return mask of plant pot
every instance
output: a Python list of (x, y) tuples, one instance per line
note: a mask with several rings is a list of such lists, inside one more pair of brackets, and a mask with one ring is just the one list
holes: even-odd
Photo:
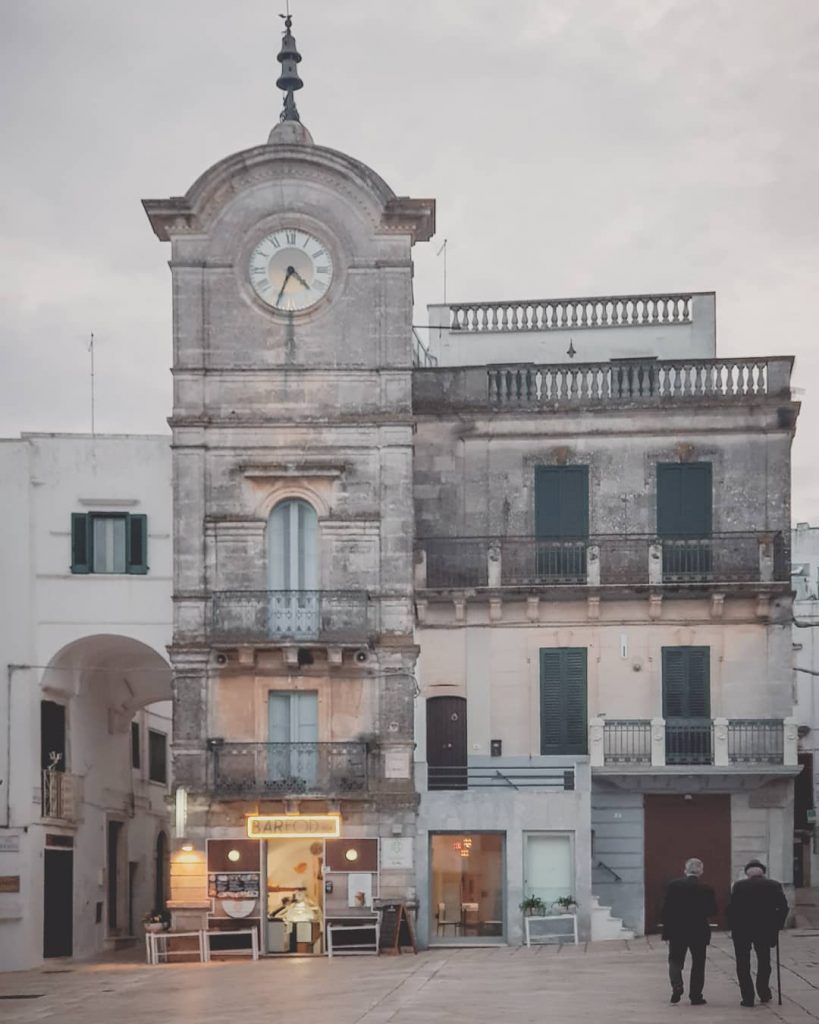
[(166, 925), (162, 921), (158, 922), (145, 922), (144, 925), (145, 931), (151, 933), (159, 933), (166, 930)]

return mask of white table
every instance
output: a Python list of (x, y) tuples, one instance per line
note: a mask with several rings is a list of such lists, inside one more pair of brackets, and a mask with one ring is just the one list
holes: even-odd
[[(551, 921), (570, 920), (572, 923), (572, 935), (574, 944), (578, 945), (578, 940), (577, 915), (573, 914), (553, 914), (555, 915), (535, 916), (528, 916), (524, 917), (525, 936), (527, 949), (531, 947), (531, 940), (530, 923), (533, 921)], [(555, 933), (553, 937), (558, 943), (563, 937), (568, 937), (566, 933)]]
[[(379, 951), (380, 919), (379, 915), (331, 919), (326, 922), (326, 947), (327, 955), (330, 959), (335, 955), (377, 955)], [(349, 943), (334, 949), (333, 939), (334, 935), (339, 933), (364, 930), (372, 932), (372, 938), (358, 943)]]
[[(204, 960), (209, 963), (212, 954), (219, 956), (250, 955), (254, 961), (259, 960), (259, 950), (258, 933), (255, 928), (247, 929), (230, 930), (226, 929), (208, 930), (203, 932)], [(212, 950), (211, 945), (212, 936), (234, 937), (239, 935), (250, 936), (250, 946), (233, 949), (220, 949)]]
[[(159, 932), (146, 932), (146, 955), (147, 963), (154, 965), (164, 962), (168, 963), (171, 957), (198, 955), (199, 961), (207, 960), (205, 945), (202, 931), (173, 932), (167, 931)], [(168, 948), (168, 940), (178, 938), (197, 938), (197, 949), (172, 950)]]

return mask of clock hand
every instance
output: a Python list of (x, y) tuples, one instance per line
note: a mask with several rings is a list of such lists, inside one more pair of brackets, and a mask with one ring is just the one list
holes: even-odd
[(311, 287), (302, 276), (299, 272), (294, 269), (293, 274), (304, 287), (308, 289)]
[(277, 297), (276, 302), (277, 307), (280, 302), (283, 295), (285, 289), (290, 278), (295, 272), (293, 267), (289, 266), (286, 273), (285, 277)]

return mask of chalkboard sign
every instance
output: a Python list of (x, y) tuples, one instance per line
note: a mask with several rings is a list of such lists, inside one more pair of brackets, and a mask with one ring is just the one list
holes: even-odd
[(400, 954), (402, 948), (410, 948), (417, 953), (417, 946), (412, 918), (403, 902), (384, 902), (379, 908), (381, 917), (379, 939), (379, 952), (394, 954)]

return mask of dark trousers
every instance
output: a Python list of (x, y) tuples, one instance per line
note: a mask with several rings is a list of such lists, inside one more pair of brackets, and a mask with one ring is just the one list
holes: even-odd
[(736, 959), (736, 971), (743, 1002), (754, 1002), (754, 984), (752, 978), (750, 952), (753, 945), (757, 960), (756, 991), (761, 999), (770, 995), (771, 958), (769, 941), (734, 935), (733, 940)]
[(705, 941), (670, 940), (668, 951), (669, 979), (671, 983), (672, 991), (681, 993), (684, 991), (683, 972), (687, 951), (691, 953), (691, 967), (689, 983), (689, 997), (693, 999), (700, 998), (703, 993), (707, 945)]

